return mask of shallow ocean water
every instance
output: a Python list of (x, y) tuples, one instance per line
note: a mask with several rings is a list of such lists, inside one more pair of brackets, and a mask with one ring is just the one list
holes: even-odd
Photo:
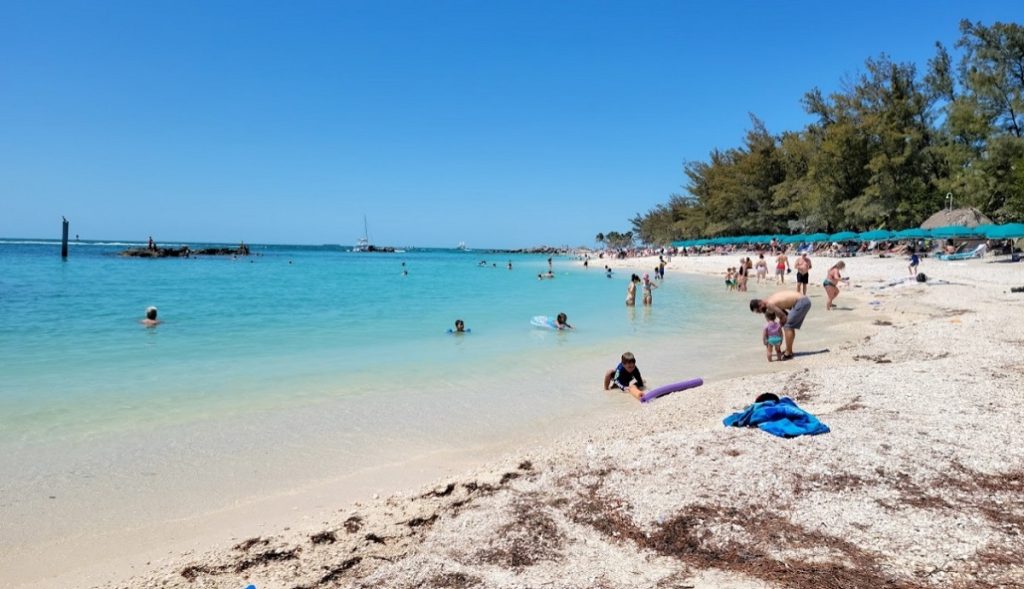
[[(68, 262), (60, 261), (57, 243), (19, 243), (0, 240), (0, 357), (4, 361), (0, 440), (69, 437), (193, 419), (219, 412), (271, 408), (386, 391), (400, 396), (402, 389), (450, 380), (454, 390), (463, 372), (475, 377), (529, 365), (533, 359), (597, 348), (638, 332), (652, 338), (669, 335), (708, 311), (707, 301), (671, 281), (655, 293), (656, 299), (689, 297), (688, 304), (624, 310), (622, 302), (628, 274), (607, 279), (599, 267), (583, 270), (579, 261), (555, 260), (556, 279), (537, 281), (536, 273), (547, 270), (546, 257), (437, 250), (358, 254), (331, 247), (253, 246), (250, 258), (128, 259), (116, 255), (125, 245), (72, 245)], [(529, 325), (533, 315), (554, 315), (563, 310), (578, 329), (572, 333), (547, 332)], [(137, 323), (148, 305), (158, 306), (163, 325), (147, 330)], [(457, 317), (465, 320), (472, 333), (458, 337), (445, 334)]]
[[(593, 416), (643, 409), (626, 395), (601, 391), (601, 377), (627, 348), (636, 354), (645, 379), (653, 386), (700, 376), (709, 379), (743, 371), (726, 363), (740, 347), (750, 348), (753, 361), (760, 360), (759, 318), (746, 311), (745, 294), (724, 293), (720, 280), (671, 274), (655, 292), (653, 308), (623, 306), (629, 272), (619, 271), (607, 279), (597, 259), (585, 270), (579, 260), (555, 256), (553, 281), (536, 279), (547, 267), (547, 256), (414, 249), (403, 253), (352, 253), (344, 247), (254, 246), (249, 258), (130, 259), (117, 256), (129, 243), (73, 243), (68, 261), (60, 261), (58, 242), (0, 239), (0, 471), (12, 474), (0, 483), (9, 535), (0, 544), (26, 544), (67, 535), (67, 529), (120, 529), (217, 510), (250, 498), (284, 493), (330, 479), (397, 465), (548, 438)], [(566, 312), (575, 331), (559, 332), (531, 327), (531, 317)], [(149, 330), (138, 323), (148, 305), (157, 305), (162, 324)], [(461, 317), (472, 333), (455, 336), (445, 332)]]

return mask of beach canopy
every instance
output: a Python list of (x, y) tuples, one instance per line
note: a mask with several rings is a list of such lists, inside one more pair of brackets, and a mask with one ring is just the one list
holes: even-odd
[(799, 234), (787, 236), (779, 240), (785, 243), (811, 243), (815, 242), (826, 241), (829, 239), (829, 235), (824, 233), (814, 233), (812, 234)]
[(882, 229), (875, 230), (864, 232), (859, 235), (859, 239), (863, 241), (877, 241), (890, 239), (894, 232)]
[(985, 230), (983, 235), (990, 239), (1011, 239), (1024, 237), (1024, 223), (1009, 223), (992, 227)]
[(829, 235), (828, 239), (832, 241), (845, 241), (854, 240), (858, 238), (858, 234), (850, 231), (844, 231)]
[(949, 225), (935, 228), (930, 230), (931, 236), (935, 238), (940, 238), (977, 237), (978, 235), (973, 228), (960, 225)]
[(893, 235), (897, 239), (926, 239), (932, 237), (930, 230), (919, 228), (910, 228), (904, 230), (898, 231)]

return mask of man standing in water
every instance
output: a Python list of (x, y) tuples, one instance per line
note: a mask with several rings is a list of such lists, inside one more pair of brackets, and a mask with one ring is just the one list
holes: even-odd
[(797, 292), (798, 292), (806, 296), (809, 279), (809, 271), (812, 266), (811, 261), (806, 253), (802, 253), (795, 263), (796, 273)]
[(751, 312), (762, 314), (769, 310), (773, 311), (783, 325), (783, 330), (785, 349), (783, 360), (793, 359), (793, 345), (795, 337), (795, 331), (801, 328), (803, 322), (811, 306), (811, 302), (808, 297), (798, 292), (789, 290), (777, 292), (765, 299), (752, 299), (749, 304)]
[(788, 258), (784, 252), (781, 252), (776, 258), (776, 270), (777, 284), (780, 285), (784, 284), (787, 271), (790, 270)]

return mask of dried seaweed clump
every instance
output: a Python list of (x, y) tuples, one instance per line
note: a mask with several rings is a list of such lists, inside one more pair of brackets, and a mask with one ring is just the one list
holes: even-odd
[(565, 536), (546, 506), (527, 497), (521, 500), (514, 506), (511, 521), (503, 525), (494, 536), (489, 548), (479, 551), (475, 556), (479, 561), (513, 569), (520, 569), (532, 566), (542, 561), (556, 561), (561, 558), (565, 540)]

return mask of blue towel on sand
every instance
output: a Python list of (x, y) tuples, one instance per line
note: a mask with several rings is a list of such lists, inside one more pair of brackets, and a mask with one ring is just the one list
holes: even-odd
[(802, 435), (814, 435), (830, 432), (829, 427), (821, 422), (813, 415), (799, 408), (791, 398), (784, 397), (777, 401), (766, 401), (750, 405), (744, 411), (735, 413), (727, 417), (723, 421), (724, 425), (740, 427), (757, 426), (764, 431), (780, 437), (794, 437)]

